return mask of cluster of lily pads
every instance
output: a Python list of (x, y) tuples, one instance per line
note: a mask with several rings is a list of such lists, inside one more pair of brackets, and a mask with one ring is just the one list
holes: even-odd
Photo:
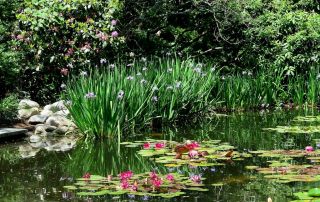
[(320, 201), (320, 189), (318, 188), (313, 188), (311, 189), (306, 192), (300, 192), (294, 193), (294, 196), (298, 198), (300, 200), (296, 200), (292, 202), (301, 202), (312, 201), (317, 202), (315, 201)]
[(293, 121), (294, 125), (286, 126), (278, 126), (274, 128), (264, 128), (264, 130), (273, 131), (280, 133), (285, 133), (300, 134), (304, 134), (319, 133), (320, 131), (320, 126), (318, 125), (307, 125), (309, 126), (304, 125), (300, 125), (300, 123), (315, 123), (320, 122), (320, 116), (298, 116), (293, 119)]
[[(320, 165), (315, 164), (320, 162), (320, 150), (314, 150), (312, 146), (308, 146), (303, 150), (285, 150), (255, 151), (251, 151), (250, 153), (258, 155), (259, 157), (278, 158), (278, 160), (274, 160), (266, 161), (269, 163), (268, 167), (250, 166), (245, 167), (248, 169), (256, 170), (258, 173), (263, 174), (265, 178), (274, 180), (281, 183), (298, 182), (296, 181), (305, 182), (314, 182), (320, 180)], [(294, 158), (300, 159), (304, 158), (310, 161), (310, 164), (297, 164)]]
[(285, 133), (300, 134), (304, 134), (319, 133), (320, 131), (320, 126), (300, 126), (294, 125), (296, 126), (278, 126), (275, 128), (264, 128), (264, 130), (273, 131), (275, 131), (279, 133)]
[(179, 167), (184, 165), (188, 165), (196, 167), (201, 166), (209, 167), (213, 166), (224, 165), (225, 160), (242, 160), (247, 157), (251, 157), (253, 155), (246, 153), (242, 153), (232, 150), (236, 149), (228, 143), (223, 143), (219, 140), (209, 140), (201, 142), (201, 144), (195, 141), (187, 141), (184, 143), (179, 143), (174, 141), (158, 140), (149, 139), (145, 141), (127, 142), (121, 143), (129, 147), (143, 147), (137, 152), (142, 156), (149, 157), (156, 162), (164, 164), (164, 166), (169, 167)]
[(138, 174), (135, 174), (131, 171), (126, 171), (121, 173), (117, 176), (110, 176), (105, 177), (97, 175), (91, 175), (87, 173), (81, 178), (77, 179), (77, 181), (74, 185), (70, 186), (65, 186), (68, 190), (72, 190), (77, 191), (77, 195), (82, 196), (95, 196), (108, 195), (149, 196), (166, 198), (170, 198), (180, 196), (186, 194), (182, 190), (201, 191), (207, 191), (209, 190), (203, 187), (202, 180), (205, 180), (199, 175), (194, 175), (187, 177), (177, 173), (170, 173), (166, 175), (158, 174), (155, 172), (150, 172)]
[[(135, 174), (131, 171), (125, 171), (116, 176), (112, 176), (102, 177), (104, 176), (86, 174), (81, 178), (79, 178), (75, 184), (71, 186), (64, 186), (68, 189), (77, 191), (77, 195), (84, 196), (117, 195), (124, 195), (153, 196), (157, 197), (170, 198), (185, 194), (184, 190), (199, 191), (209, 191), (202, 182), (205, 179), (199, 174), (191, 174), (188, 177), (178, 173), (170, 173), (165, 175), (154, 172)], [(246, 154), (233, 151), (234, 147), (227, 143), (223, 143), (219, 140), (210, 140), (199, 143), (195, 141), (187, 141), (183, 143), (172, 141), (148, 139), (144, 141), (126, 142), (120, 143), (126, 147), (135, 147), (140, 148), (138, 154), (153, 159), (158, 163), (162, 163), (168, 167), (176, 167), (185, 165), (189, 165), (197, 167), (205, 166), (206, 167), (218, 165), (223, 165), (224, 160), (241, 160), (245, 157), (250, 157), (252, 154)]]

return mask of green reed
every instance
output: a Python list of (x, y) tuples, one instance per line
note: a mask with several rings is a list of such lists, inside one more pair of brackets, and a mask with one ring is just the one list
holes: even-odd
[(213, 84), (218, 76), (218, 72), (210, 71), (210, 65), (202, 65), (193, 60), (186, 60), (182, 61), (178, 59), (164, 60), (160, 59), (149, 62), (137, 61), (130, 65), (122, 63), (107, 66), (104, 70), (98, 70), (91, 72), (85, 76), (75, 77), (68, 83), (64, 98), (71, 101), (69, 108), (71, 114), (76, 124), (83, 133), (93, 135), (99, 137), (116, 135), (118, 130), (131, 129), (135, 127), (141, 127), (151, 123), (155, 118), (159, 119), (163, 123), (173, 122), (182, 116), (197, 113), (207, 109), (211, 106), (214, 100), (211, 95)]
[(291, 102), (300, 106), (315, 106), (318, 101), (319, 93), (318, 71), (313, 69), (306, 75), (288, 75), (285, 70), (281, 71), (252, 72), (246, 71), (239, 73), (226, 74), (214, 68), (214, 64), (207, 63), (203, 64), (193, 59), (163, 58), (152, 58), (148, 60), (136, 60), (130, 64), (119, 61), (114, 64), (107, 65), (101, 69), (96, 69), (87, 75), (77, 76), (69, 80), (64, 98), (71, 101), (70, 112), (76, 124), (83, 133), (94, 137), (114, 136), (118, 134), (118, 141), (122, 131), (134, 131), (147, 126), (160, 127), (155, 123), (166, 124), (171, 124), (183, 119), (190, 119), (190, 115), (200, 115), (207, 111), (214, 109), (219, 110), (243, 110), (276, 107)]

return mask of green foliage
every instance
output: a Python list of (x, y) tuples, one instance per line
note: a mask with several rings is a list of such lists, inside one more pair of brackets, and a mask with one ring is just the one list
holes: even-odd
[(0, 101), (0, 120), (5, 121), (12, 121), (16, 119), (17, 118), (18, 100), (17, 96), (13, 94), (1, 100)]
[[(85, 69), (102, 68), (106, 62), (112, 62), (115, 58), (126, 59), (130, 56), (181, 55), (196, 58), (202, 61), (210, 61), (220, 68), (227, 82), (222, 79), (216, 79), (213, 85), (214, 93), (227, 108), (251, 108), (264, 103), (273, 104), (290, 100), (301, 105), (306, 102), (314, 104), (318, 98), (316, 77), (317, 73), (314, 69), (319, 68), (320, 36), (320, 7), (317, 0), (288, 0), (284, 1), (244, 0), (218, 0), (214, 1), (204, 0), (187, 0), (183, 1), (161, 0), (154, 1), (146, 0), (107, 1), (101, 0), (25, 0), (21, 2), (0, 0), (1, 19), (0, 26), (0, 78), (1, 93), (15, 86), (30, 93), (31, 97), (42, 104), (57, 99), (62, 84), (70, 73), (76, 75)], [(247, 77), (240, 74), (248, 69), (255, 77)], [(163, 99), (175, 105), (176, 101), (164, 96)], [(20, 73), (19, 85), (14, 83)], [(188, 77), (189, 73), (177, 70)], [(191, 95), (180, 96), (190, 99)], [(164, 115), (175, 119), (172, 114)], [(231, 73), (234, 77), (227, 77)], [(157, 106), (160, 110), (164, 106)]]
[(21, 54), (16, 51), (10, 47), (11, 34), (15, 21), (16, 21), (15, 12), (20, 4), (20, 1), (10, 0), (0, 0), (0, 98), (3, 98), (5, 94), (9, 91), (15, 90), (15, 88), (17, 85), (17, 79), (21, 69)]
[(34, 68), (39, 70), (44, 68), (47, 70), (51, 68), (58, 70), (62, 68), (75, 68), (81, 66), (94, 66), (100, 64), (100, 60), (108, 54), (112, 54), (111, 50), (117, 46), (123, 39), (124, 37), (112, 36), (112, 32), (117, 30), (117, 25), (111, 23), (115, 11), (120, 8), (121, 4), (117, 1), (106, 1), (96, 0), (92, 1), (84, 0), (63, 1), (55, 0), (47, 0), (35, 1), (25, 0), (24, 5), (25, 9), (16, 16), (20, 22), (19, 27), (15, 32), (16, 42), (21, 46), (30, 51), (29, 57), (33, 58), (35, 63)]
[(280, 71), (287, 70), (288, 74), (299, 73), (303, 73), (310, 70), (311, 67), (317, 67), (320, 60), (319, 56), (320, 46), (320, 8), (318, 2), (313, 0), (307, 1), (270, 1), (268, 4), (261, 1), (255, 1), (256, 3), (252, 5), (248, 4), (247, 14), (248, 14), (247, 22), (249, 26), (244, 31), (248, 45), (242, 50), (247, 53), (243, 56), (243, 60), (249, 61), (248, 65), (256, 67), (259, 69), (269, 68)]
[(171, 54), (175, 52), (201, 57), (205, 55), (213, 59), (222, 65), (235, 66), (237, 59), (237, 53), (241, 45), (243, 34), (244, 23), (242, 20), (242, 9), (237, 0), (226, 1), (222, 0), (213, 1), (203, 0), (189, 0), (183, 1), (161, 0), (157, 1), (141, 0), (128, 0), (124, 2), (123, 12), (120, 14), (121, 27), (126, 37), (126, 44), (128, 49), (140, 55), (149, 54)]
[[(114, 13), (121, 8), (121, 3), (116, 0), (111, 1), (95, 0), (91, 1), (87, 0), (43, 0), (37, 1), (25, 0), (20, 11), (17, 15), (18, 22), (13, 35), (14, 40), (12, 41), (13, 47), (26, 52), (25, 58), (27, 65), (24, 70), (23, 75), (22, 89), (30, 92), (32, 98), (42, 103), (48, 101), (54, 100), (60, 90), (60, 85), (67, 75), (72, 72), (79, 73), (79, 68), (100, 66), (107, 59), (112, 57), (124, 39), (118, 31), (117, 24), (117, 20), (113, 18)], [(44, 90), (43, 86), (50, 86)]]
[(181, 61), (178, 58), (173, 60), (156, 60), (149, 63), (139, 62), (132, 64), (134, 68), (121, 63), (115, 65), (111, 65), (106, 70), (92, 72), (89, 77), (83, 76), (73, 79), (67, 86), (66, 99), (71, 100), (70, 112), (76, 124), (82, 132), (100, 137), (111, 135), (115, 135), (117, 131), (149, 123), (155, 118), (160, 118), (162, 122), (173, 122), (182, 116), (200, 112), (207, 109), (213, 101), (210, 97), (215, 74), (209, 70), (210, 66), (200, 66), (196, 62), (191, 60)]

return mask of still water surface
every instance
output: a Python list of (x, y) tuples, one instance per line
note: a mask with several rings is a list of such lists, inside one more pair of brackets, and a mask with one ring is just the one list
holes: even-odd
[[(72, 184), (75, 178), (79, 178), (86, 172), (105, 176), (109, 174), (115, 175), (122, 171), (131, 170), (135, 173), (147, 172), (153, 170), (167, 173), (168, 169), (136, 154), (137, 148), (127, 148), (123, 146), (118, 147), (115, 141), (97, 141), (93, 143), (83, 143), (79, 141), (74, 149), (65, 152), (59, 151), (48, 151), (44, 149), (35, 149), (36, 145), (31, 145), (25, 140), (8, 143), (0, 143), (0, 202), (25, 201), (29, 202), (38, 201), (140, 201), (144, 200), (151, 201), (191, 201), (195, 202), (218, 201), (235, 201), (266, 202), (268, 197), (272, 198), (274, 202), (283, 202), (293, 200), (292, 193), (312, 187), (318, 187), (320, 183), (297, 183), (281, 184), (265, 179), (252, 171), (245, 169), (245, 165), (267, 165), (260, 158), (254, 158), (228, 163), (224, 166), (205, 168), (190, 168), (178, 171), (187, 175), (191, 173), (201, 174), (207, 179), (203, 182), (208, 185), (223, 182), (224, 186), (209, 186), (210, 192), (188, 192), (186, 196), (172, 199), (149, 198), (137, 196), (133, 199), (125, 196), (117, 197), (106, 196), (98, 198), (78, 197), (64, 189), (63, 186)], [(318, 112), (294, 111), (283, 112), (276, 112), (232, 114), (215, 118), (210, 122), (203, 123), (192, 126), (175, 129), (167, 129), (160, 134), (147, 134), (137, 139), (141, 139), (145, 137), (180, 141), (191, 139), (200, 141), (204, 139), (217, 139), (228, 142), (240, 151), (264, 149), (291, 149), (296, 148), (301, 149), (308, 145), (315, 145), (313, 139), (320, 138), (320, 134), (282, 134), (262, 130), (263, 128), (274, 127), (278, 125), (290, 125), (294, 117), (298, 115), (316, 115)], [(58, 138), (50, 142), (65, 141)], [(30, 148), (29, 154), (25, 152)], [(256, 175), (255, 179), (249, 178)]]

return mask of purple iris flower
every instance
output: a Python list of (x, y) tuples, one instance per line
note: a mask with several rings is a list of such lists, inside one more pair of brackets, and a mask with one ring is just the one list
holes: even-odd
[(85, 98), (90, 99), (96, 98), (96, 94), (95, 96), (94, 92), (90, 92), (86, 94), (85, 97)]

